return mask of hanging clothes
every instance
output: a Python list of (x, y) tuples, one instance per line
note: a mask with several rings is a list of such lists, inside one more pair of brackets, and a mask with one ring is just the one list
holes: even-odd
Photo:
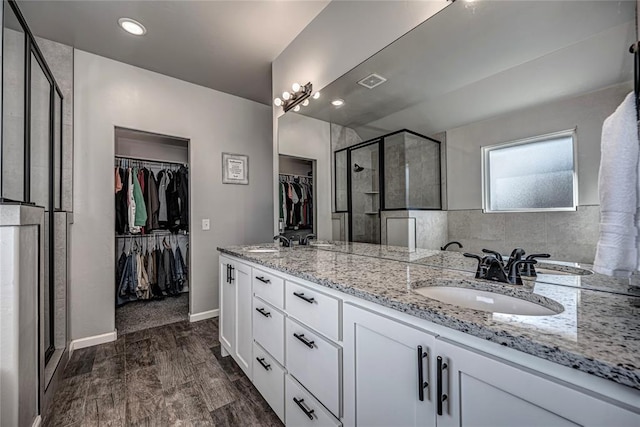
[(144, 201), (143, 193), (138, 176), (138, 170), (133, 169), (132, 173), (133, 189), (134, 202), (135, 206), (134, 219), (133, 223), (135, 227), (143, 227), (146, 223), (147, 218), (146, 207)]
[(291, 229), (298, 229), (300, 228), (313, 229), (313, 186), (311, 177), (299, 177), (287, 175), (280, 175), (279, 190), (279, 204), (280, 218), (284, 219), (286, 228)]

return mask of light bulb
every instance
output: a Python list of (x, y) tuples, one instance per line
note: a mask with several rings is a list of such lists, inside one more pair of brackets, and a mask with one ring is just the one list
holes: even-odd
[(309, 101), (310, 100), (306, 99), (302, 102), (302, 106), (307, 106), (309, 105)]
[(126, 31), (131, 34), (138, 36), (146, 34), (146, 28), (139, 22), (130, 18), (120, 18), (118, 21), (119, 25)]
[(289, 100), (291, 96), (292, 95), (288, 92), (287, 91), (283, 92), (282, 97), (285, 100)]
[(293, 92), (297, 92), (299, 91), (301, 87), (300, 84), (296, 83), (293, 83), (292, 88)]
[(274, 101), (274, 105), (278, 107), (282, 105), (282, 100), (279, 98), (275, 98)]
[(313, 95), (313, 99), (319, 99), (320, 95), (320, 92), (315, 92)]
[(340, 99), (336, 99), (332, 101), (331, 104), (337, 107), (340, 106), (342, 106), (344, 104), (344, 100)]
[(295, 112), (301, 111), (300, 110), (300, 105), (296, 105), (293, 110)]

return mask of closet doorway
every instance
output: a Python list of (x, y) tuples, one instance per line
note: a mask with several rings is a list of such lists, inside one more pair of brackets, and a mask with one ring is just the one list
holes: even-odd
[(315, 164), (314, 160), (283, 155), (279, 155), (279, 229), (280, 233), (295, 240), (302, 238), (309, 234), (316, 234), (316, 213), (314, 177)]
[(182, 138), (123, 128), (115, 127), (114, 179), (115, 183), (115, 282), (115, 325), (119, 335), (186, 320), (189, 312), (190, 260), (189, 248), (190, 244), (189, 223), (190, 204), (189, 155), (189, 140)]

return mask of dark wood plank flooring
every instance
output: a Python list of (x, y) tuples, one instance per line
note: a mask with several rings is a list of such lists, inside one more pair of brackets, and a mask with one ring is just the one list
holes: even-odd
[(216, 318), (195, 323), (180, 322), (126, 334), (114, 342), (75, 351), (64, 372), (64, 379), (54, 398), (51, 411), (43, 419), (44, 426), (191, 426), (282, 426), (281, 422), (231, 357), (222, 358), (218, 338), (218, 323)]

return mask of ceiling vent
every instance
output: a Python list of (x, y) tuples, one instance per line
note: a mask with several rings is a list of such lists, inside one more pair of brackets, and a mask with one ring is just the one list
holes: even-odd
[(372, 89), (387, 81), (387, 79), (379, 75), (374, 73), (364, 78), (357, 82), (360, 85), (365, 87), (369, 89)]

